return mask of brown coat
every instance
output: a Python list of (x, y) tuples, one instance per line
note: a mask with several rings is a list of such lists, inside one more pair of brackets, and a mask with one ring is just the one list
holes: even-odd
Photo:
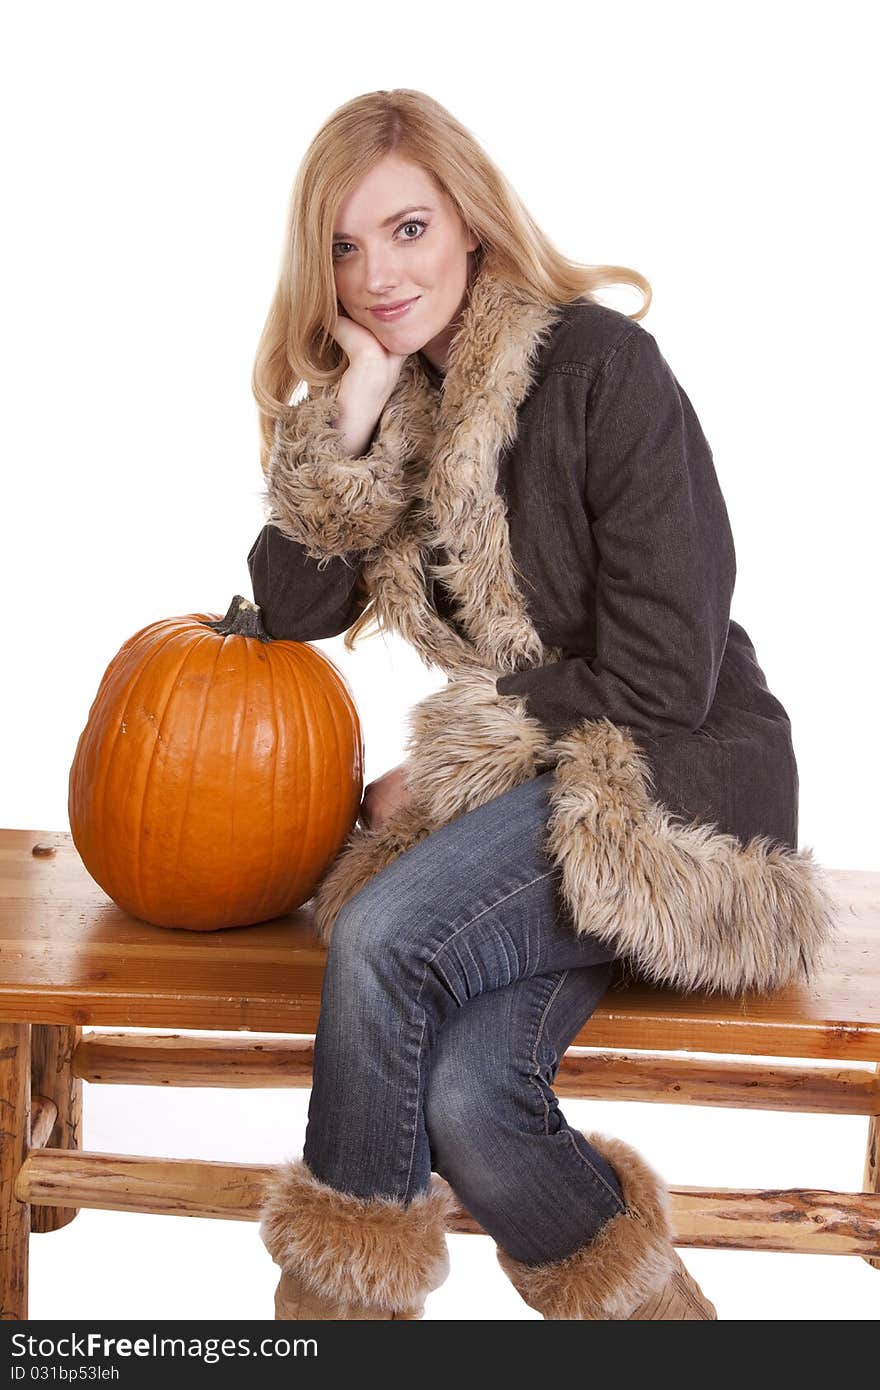
[(268, 521), (248, 556), (256, 599), (272, 637), (309, 641), (345, 630), (372, 597), (382, 621), (450, 679), (411, 710), (407, 753), (412, 802), (375, 830), (356, 825), (316, 891), (316, 921), (326, 941), (341, 905), (387, 863), (434, 828), (548, 768), (555, 769), (547, 842), (576, 931), (601, 937), (648, 979), (675, 987), (732, 993), (772, 989), (811, 974), (834, 926), (828, 882), (810, 850), (797, 849), (798, 776), (787, 711), (769, 690), (746, 631), (730, 618), (736, 554), (710, 450), (690, 403), (646, 329), (599, 303), (542, 306), (483, 268), (474, 285), (441, 382), (418, 353), (407, 358), (365, 457), (352, 461), (339, 448), (333, 387), (301, 401), (278, 428), (267, 471)]

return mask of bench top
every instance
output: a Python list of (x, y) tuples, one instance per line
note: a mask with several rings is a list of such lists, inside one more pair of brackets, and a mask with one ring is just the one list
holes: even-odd
[[(326, 952), (314, 935), (310, 906), (255, 926), (201, 932), (152, 926), (121, 911), (87, 873), (68, 832), (0, 829), (0, 1021), (296, 1034), (315, 1033)], [(746, 1000), (683, 994), (630, 982), (612, 987), (575, 1040), (575, 1045), (880, 1062), (880, 872), (835, 869), (828, 874), (839, 905), (839, 935), (827, 953), (822, 973), (813, 983)], [(53, 853), (34, 855), (34, 845), (49, 846)]]

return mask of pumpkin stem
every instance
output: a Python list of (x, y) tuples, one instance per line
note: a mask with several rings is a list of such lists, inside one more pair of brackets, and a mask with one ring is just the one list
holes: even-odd
[(203, 625), (222, 635), (241, 635), (254, 638), (267, 643), (273, 640), (263, 627), (260, 607), (247, 598), (237, 594), (233, 598), (227, 611), (222, 619), (214, 621), (207, 621)]

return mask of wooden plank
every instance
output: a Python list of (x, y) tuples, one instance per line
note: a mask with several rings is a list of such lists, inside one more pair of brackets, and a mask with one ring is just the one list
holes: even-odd
[[(869, 1121), (863, 1181), (863, 1189), (867, 1192), (880, 1193), (880, 1112), (876, 1112)], [(875, 1269), (880, 1270), (880, 1257), (867, 1257), (869, 1264)], [(880, 1064), (874, 1068), (875, 1077), (880, 1085)]]
[[(564, 1055), (552, 1086), (560, 1097), (595, 1098), (821, 1113), (880, 1115), (880, 1076), (874, 1068), (831, 1068), (728, 1061), (661, 1054), (571, 1050)], [(73, 1075), (94, 1084), (149, 1085), (168, 1087), (263, 1088), (310, 1088), (313, 1075), (314, 1039), (209, 1038), (171, 1034), (146, 1035), (122, 1032), (84, 1034), (73, 1056)]]
[[(35, 1023), (31, 1028), (31, 1094), (51, 1102), (56, 1113), (56, 1120), (43, 1142), (47, 1146), (70, 1150), (81, 1146), (83, 1102), (83, 1084), (73, 1073), (72, 1062), (81, 1037), (81, 1029), (77, 1027), (55, 1027)], [(44, 1233), (62, 1228), (75, 1218), (78, 1209), (38, 1207), (31, 1214), (31, 1233)], [(37, 1146), (37, 1139), (32, 1132), (31, 1145)]]
[(22, 1321), (28, 1318), (28, 1305), (30, 1208), (15, 1199), (15, 1183), (29, 1150), (30, 1096), (30, 1030), (25, 1024), (0, 1022), (0, 1321)]
[(55, 1103), (46, 1097), (37, 1095), (32, 1096), (30, 1110), (30, 1147), (35, 1148), (42, 1148), (48, 1143), (58, 1119), (58, 1109)]
[[(204, 934), (150, 926), (120, 911), (87, 874), (67, 832), (0, 830), (0, 1019), (54, 1024), (294, 1033), (315, 1033), (326, 953), (314, 935), (310, 905), (267, 923)], [(822, 974), (811, 984), (743, 1000), (686, 994), (634, 984), (613, 987), (574, 1042), (586, 1046), (876, 1062), (880, 1057), (880, 873), (836, 869), (828, 874), (840, 909), (840, 936), (829, 950)], [(48, 844), (49, 854), (32, 854), (39, 843)]]
[[(52, 1149), (32, 1151), (27, 1158), (14, 1188), (19, 1201), (153, 1214), (256, 1221), (272, 1167)], [(670, 1205), (676, 1246), (765, 1250), (799, 1253), (880, 1255), (880, 1195), (809, 1189), (776, 1190), (769, 1192), (670, 1186)], [(460, 1205), (448, 1228), (454, 1233), (485, 1234), (484, 1230)]]
[(563, 1058), (552, 1087), (560, 1097), (589, 1098), (781, 1111), (800, 1113), (877, 1115), (880, 1111), (880, 1078), (874, 1069), (818, 1067), (700, 1058), (684, 1058), (670, 1054), (590, 1052), (568, 1051)]

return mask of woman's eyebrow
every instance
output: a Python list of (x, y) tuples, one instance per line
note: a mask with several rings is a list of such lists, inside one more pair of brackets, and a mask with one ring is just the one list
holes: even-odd
[[(419, 212), (426, 212), (433, 213), (436, 209), (429, 207), (409, 206), (396, 213), (384, 219), (380, 226), (385, 227), (397, 222), (407, 216)], [(346, 238), (351, 234), (341, 231), (335, 231), (331, 234), (336, 238)]]

